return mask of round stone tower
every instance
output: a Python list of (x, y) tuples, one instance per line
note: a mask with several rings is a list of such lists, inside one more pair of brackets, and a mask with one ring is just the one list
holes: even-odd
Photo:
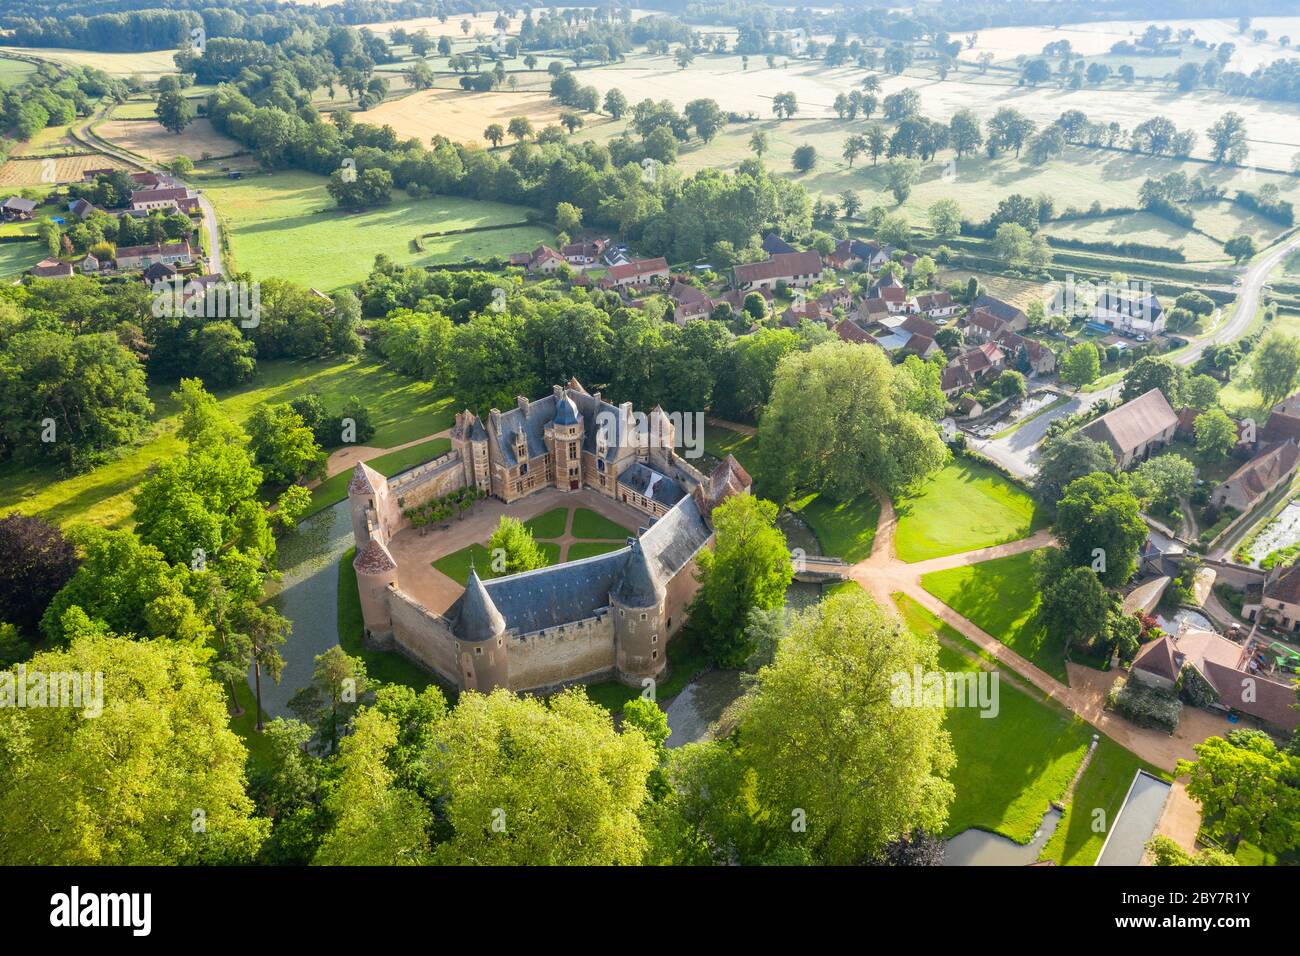
[(455, 638), (458, 675), (462, 688), (487, 693), (498, 687), (509, 687), (507, 651), (505, 644), (505, 621), (475, 570), (471, 568), (465, 592), (458, 602), (452, 629)]
[(667, 635), (663, 626), (663, 612), (666, 590), (644, 552), (639, 539), (632, 543), (622, 574), (610, 594), (616, 649), (616, 670), (619, 681), (640, 687), (643, 679), (657, 677), (665, 668)]
[(353, 562), (357, 577), (357, 583), (365, 631), (364, 639), (368, 646), (379, 648), (388, 646), (391, 642), (392, 626), (391, 612), (388, 601), (388, 588), (398, 582), (398, 566), (388, 549), (376, 538), (371, 538), (357, 554)]
[(557, 399), (556, 413), (552, 424), (555, 467), (555, 487), (561, 490), (570, 491), (580, 490), (582, 483), (582, 440), (583, 432), (582, 417), (572, 399), (565, 394)]

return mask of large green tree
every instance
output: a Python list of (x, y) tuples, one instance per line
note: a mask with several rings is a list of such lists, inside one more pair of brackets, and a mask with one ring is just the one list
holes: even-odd
[(1124, 584), (1136, 570), (1138, 550), (1149, 532), (1141, 517), (1139, 502), (1124, 477), (1100, 472), (1079, 478), (1069, 484), (1057, 506), (1056, 531), (1065, 546), (1072, 563), (1094, 569), (1105, 584), (1116, 587)]
[(1040, 449), (1039, 468), (1034, 480), (1034, 487), (1040, 498), (1047, 504), (1055, 505), (1063, 493), (1066, 486), (1076, 479), (1095, 472), (1114, 472), (1116, 465), (1114, 454), (1108, 445), (1090, 438), (1077, 430), (1048, 439)]
[(1178, 761), (1177, 774), (1188, 775), (1187, 793), (1201, 803), (1204, 823), (1211, 834), (1233, 851), (1244, 839), (1268, 853), (1287, 853), (1300, 847), (1300, 754), (1278, 748), (1271, 738), (1261, 731), (1240, 730), (1231, 732), (1225, 737), (1211, 737), (1194, 746), (1196, 761)]
[(784, 534), (776, 527), (777, 505), (746, 494), (736, 494), (712, 511), (712, 518), (715, 534), (715, 548), (702, 550), (697, 558), (699, 588), (690, 608), (692, 625), (702, 636), (705, 649), (715, 664), (724, 667), (740, 667), (752, 652), (746, 630), (751, 610), (770, 610), (781, 606), (794, 572)]
[(1277, 331), (1268, 334), (1252, 354), (1250, 383), (1261, 395), (1265, 404), (1270, 406), (1291, 393), (1300, 377), (1300, 339)]

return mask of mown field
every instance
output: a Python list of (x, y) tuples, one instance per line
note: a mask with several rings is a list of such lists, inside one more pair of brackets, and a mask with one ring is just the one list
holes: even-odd
[[(372, 110), (354, 114), (355, 121), (390, 126), (403, 138), (414, 137), (426, 143), (435, 135), (443, 135), (456, 142), (488, 144), (483, 135), (484, 128), (493, 123), (506, 127), (511, 119), (518, 116), (527, 117), (536, 129), (557, 123), (564, 108), (544, 94), (536, 92), (495, 92), (471, 93), (455, 90), (432, 89), (417, 92), (384, 103)], [(612, 121), (607, 118), (587, 114), (588, 122)], [(507, 138), (506, 143), (514, 143), (515, 139)]]
[(176, 72), (174, 57), (176, 51), (172, 49), (134, 53), (122, 53), (72, 49), (48, 48), (0, 47), (0, 53), (11, 52), (35, 57), (64, 65), (89, 66), (102, 70), (112, 75), (124, 77), (138, 75), (144, 79), (156, 79), (160, 74)]
[(196, 161), (209, 157), (223, 157), (243, 152), (244, 148), (240, 143), (215, 130), (207, 118), (198, 118), (179, 134), (171, 133), (153, 119), (111, 120), (98, 124), (94, 130), (96, 134), (111, 144), (146, 158), (154, 163), (165, 163), (182, 154)]
[(29, 62), (8, 57), (0, 57), (0, 84), (7, 87), (16, 85), (35, 72), (36, 66)]
[(235, 266), (259, 276), (280, 276), (327, 291), (362, 280), (370, 273), (375, 256), (382, 253), (401, 264), (427, 265), (527, 250), (554, 238), (548, 230), (530, 224), (425, 240), (425, 251), (414, 250), (412, 242), (419, 234), (523, 222), (529, 211), (521, 207), (449, 197), (414, 200), (395, 190), (392, 204), (358, 213), (340, 212), (325, 190), (326, 178), (302, 172), (290, 171), (231, 180), (214, 173), (194, 180), (210, 198), (221, 217), (229, 223)]
[(1164, 248), (1181, 248), (1188, 261), (1212, 261), (1219, 265), (1229, 260), (1222, 248), (1222, 241), (1185, 228), (1166, 219), (1147, 212), (1138, 212), (1100, 218), (1048, 223), (1042, 230), (1044, 235), (1085, 242), (1133, 242)]
[(34, 265), (46, 256), (47, 252), (39, 243), (23, 242), (21, 243), (0, 243), (0, 279), (10, 279), (20, 274)]
[[(262, 362), (252, 383), (218, 394), (223, 408), (235, 421), (244, 422), (261, 404), (291, 401), (316, 391), (328, 409), (337, 409), (353, 394), (367, 406), (377, 430), (370, 443), (378, 447), (392, 447), (442, 430), (451, 424), (451, 402), (448, 396), (435, 393), (430, 385), (394, 374), (368, 358), (352, 360), (293, 361)], [(183, 443), (175, 436), (177, 408), (169, 397), (175, 386), (157, 386), (150, 393), (155, 405), (153, 434), (138, 446), (123, 449), (117, 458), (89, 472), (62, 480), (48, 468), (6, 466), (0, 469), (0, 514), (13, 510), (40, 515), (59, 523), (82, 522), (111, 526), (129, 525), (132, 493), (152, 464), (182, 451)]]
[(88, 169), (121, 168), (125, 164), (101, 154), (37, 158), (22, 158), (10, 159), (0, 167), (0, 188), (20, 188), (43, 185), (60, 184), (82, 181), (84, 171)]

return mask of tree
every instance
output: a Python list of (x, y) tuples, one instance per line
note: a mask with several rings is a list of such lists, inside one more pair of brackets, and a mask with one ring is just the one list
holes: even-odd
[(583, 210), (568, 202), (561, 202), (556, 204), (555, 223), (558, 230), (572, 235), (582, 228)]
[[(954, 762), (950, 741), (942, 726), (944, 708), (901, 696), (901, 690), (910, 688), (914, 668), (923, 672), (937, 669), (935, 644), (923, 640), (879, 608), (860, 590), (838, 593), (796, 616), (778, 646), (775, 661), (757, 672), (754, 690), (747, 696), (739, 726), (740, 758), (753, 774), (753, 801), (769, 847), (801, 848), (812, 860), (829, 865), (859, 863), (879, 856), (891, 842), (918, 829), (942, 832), (953, 787), (944, 778)], [(816, 746), (809, 746), (811, 728), (815, 728)]]
[(1235, 263), (1239, 264), (1254, 257), (1257, 251), (1255, 241), (1251, 236), (1241, 235), (1230, 238), (1224, 244), (1224, 251), (1233, 258)]
[(768, 149), (768, 141), (767, 134), (761, 130), (757, 130), (751, 136), (749, 142), (749, 149), (761, 158), (763, 154)]
[(323, 477), (326, 457), (320, 448), (311, 429), (307, 427), (300, 414), (287, 403), (261, 405), (248, 421), (247, 430), (254, 459), (268, 481), (279, 484), (288, 484), (307, 478)]
[(739, 667), (752, 652), (745, 631), (751, 609), (769, 610), (783, 605), (785, 592), (794, 574), (784, 535), (775, 525), (778, 509), (776, 505), (749, 495), (734, 495), (714, 510), (712, 518), (716, 536), (714, 549), (699, 552), (697, 577), (699, 587), (690, 609), (692, 624), (699, 626), (706, 652), (718, 667)]
[(771, 399), (760, 421), (758, 475), (767, 496), (779, 501), (789, 500), (798, 489), (825, 491), (838, 500), (847, 502), (874, 487), (895, 491), (920, 481), (942, 465), (947, 453), (932, 417), (938, 383), (916, 380), (901, 366), (894, 367), (880, 349), (831, 341), (787, 356), (777, 369)]
[(1032, 87), (1051, 78), (1052, 73), (1050, 64), (1044, 59), (1038, 58), (1027, 62), (1022, 71), (1022, 80)]
[(73, 608), (63, 622), (70, 646), (40, 652), (28, 663), (29, 673), (97, 675), (92, 690), (83, 686), (83, 720), (59, 706), (0, 707), (0, 739), (21, 746), (0, 746), (0, 833), (41, 835), (39, 839), (0, 839), (0, 864), (9, 865), (97, 866), (231, 864), (251, 862), (269, 827), (255, 816), (245, 788), (246, 749), (231, 729), (222, 688), (208, 676), (200, 650), (171, 641), (125, 641)]
[(532, 122), (526, 117), (515, 117), (508, 121), (507, 132), (519, 142), (533, 136), (535, 131)]
[(678, 48), (674, 55), (674, 59), (680, 69), (685, 69), (695, 60), (695, 53), (687, 47), (683, 45)]
[(1098, 472), (1077, 479), (1069, 484), (1057, 505), (1056, 532), (1073, 564), (1097, 568), (1097, 574), (1105, 584), (1116, 587), (1126, 583), (1136, 569), (1136, 555), (1148, 532), (1140, 513), (1140, 505), (1125, 479), (1108, 473)]
[(1035, 556), (1040, 595), (1039, 620), (1053, 638), (1062, 641), (1067, 654), (1076, 645), (1090, 647), (1107, 632), (1111, 604), (1109, 596), (1096, 574), (1088, 568), (1071, 564), (1061, 552), (1050, 549)]
[(935, 235), (940, 238), (949, 238), (959, 234), (961, 226), (961, 210), (956, 201), (951, 199), (941, 199), (932, 204), (927, 211), (928, 218), (932, 229)]
[(897, 203), (901, 204), (909, 197), (912, 187), (920, 177), (920, 163), (913, 159), (894, 157), (887, 162), (884, 176), (886, 184), (894, 197)]
[(1249, 152), (1247, 133), (1244, 118), (1238, 113), (1230, 111), (1221, 116), (1207, 131), (1211, 144), (1211, 154), (1215, 162), (1239, 164), (1244, 162)]
[(445, 810), (452, 835), (434, 851), (435, 861), (442, 864), (511, 865), (635, 865), (642, 861), (647, 845), (639, 815), (647, 799), (647, 779), (656, 762), (654, 745), (638, 728), (615, 733), (610, 712), (591, 701), (581, 689), (570, 689), (544, 701), (499, 690), (489, 695), (463, 693), (457, 706), (435, 729), (429, 756), (436, 754), (434, 773), (439, 791), (450, 795)]
[(493, 123), (485, 128), (483, 135), (485, 139), (489, 141), (494, 147), (498, 147), (505, 138), (505, 129), (498, 123)]
[(1035, 490), (1043, 502), (1054, 507), (1068, 485), (1076, 479), (1095, 472), (1114, 472), (1116, 465), (1114, 454), (1108, 445), (1090, 438), (1078, 431), (1073, 431), (1049, 439), (1043, 444), (1040, 454), (1039, 469), (1035, 479)]
[(1230, 732), (1226, 737), (1211, 737), (1192, 747), (1198, 758), (1194, 761), (1180, 760), (1176, 769), (1178, 776), (1189, 775), (1187, 793), (1201, 803), (1204, 825), (1209, 833), (1233, 852), (1244, 839), (1267, 853), (1284, 854), (1300, 846), (1300, 754), (1278, 749), (1270, 737), (1262, 731), (1241, 730)]
[(1199, 414), (1194, 421), (1195, 442), (1198, 453), (1222, 459), (1226, 457), (1237, 442), (1237, 429), (1231, 418), (1220, 408), (1212, 408)]
[(155, 114), (160, 124), (166, 129), (175, 134), (179, 135), (195, 118), (196, 114), (191, 101), (183, 97), (179, 92), (169, 91), (159, 95), (155, 110)]
[(984, 138), (979, 119), (970, 109), (964, 109), (956, 112), (949, 121), (950, 138), (958, 159), (978, 149), (983, 142)]
[(1184, 404), (1182, 393), (1186, 373), (1185, 369), (1164, 358), (1153, 356), (1143, 356), (1125, 375), (1121, 392), (1121, 401), (1128, 402), (1144, 394), (1154, 388), (1158, 388), (1172, 407), (1177, 408)]
[(1207, 847), (1189, 854), (1172, 838), (1162, 835), (1151, 837), (1146, 846), (1155, 866), (1238, 866), (1238, 862), (1231, 854), (1213, 847)]
[(616, 88), (611, 88), (606, 94), (604, 101), (604, 110), (614, 119), (621, 119), (627, 111), (629, 104), (625, 95)]
[(853, 134), (847, 138), (844, 145), (842, 154), (844, 159), (848, 162), (850, 168), (852, 168), (855, 159), (867, 150), (867, 143), (865, 137), (859, 134)]
[(1096, 380), (1100, 373), (1100, 357), (1096, 346), (1090, 342), (1083, 342), (1074, 346), (1066, 353), (1060, 375), (1062, 380), (1078, 389)]
[(1152, 458), (1139, 465), (1132, 474), (1131, 483), (1135, 493), (1141, 500), (1150, 502), (1150, 506), (1169, 513), (1176, 509), (1181, 498), (1191, 493), (1195, 483), (1195, 470), (1191, 462), (1178, 454), (1164, 454)]
[(358, 658), (349, 656), (338, 644), (316, 657), (312, 681), (293, 696), (288, 704), (290, 711), (311, 726), (322, 744), (326, 744), (325, 752), (331, 754), (337, 751), (339, 738), (370, 688), (370, 683), (364, 662)]
[(810, 172), (816, 165), (818, 158), (816, 148), (808, 144), (802, 144), (793, 151), (792, 158), (792, 165), (795, 170), (802, 173)]
[(76, 571), (79, 563), (75, 547), (64, 536), (58, 527), (41, 518), (12, 512), (0, 519), (0, 621), (14, 625), (22, 635), (35, 639), (41, 617), (58, 591), (64, 586)]
[(1251, 386), (1259, 392), (1266, 406), (1271, 406), (1293, 392), (1300, 374), (1300, 339), (1275, 330), (1268, 334), (1252, 354), (1250, 381)]
[(720, 108), (715, 100), (704, 98), (688, 102), (683, 108), (683, 114), (695, 129), (697, 134), (706, 143), (710, 142), (726, 124), (727, 116)]
[(843, 210), (844, 219), (854, 219), (862, 209), (862, 202), (859, 196), (851, 190), (844, 190), (839, 197), (841, 206)]
[(398, 743), (399, 728), (396, 721), (371, 706), (360, 710), (353, 722), (352, 732), (345, 738), (337, 762), (338, 778), (325, 802), (333, 823), (321, 842), (315, 862), (322, 865), (419, 865), (427, 862), (429, 851), (427, 832), (433, 823), (429, 808), (417, 794), (398, 785), (389, 765)]
[(774, 95), (772, 102), (772, 112), (779, 118), (791, 118), (798, 113), (798, 102), (794, 92), (785, 92)]
[(986, 142), (987, 151), (990, 157), (995, 157), (1007, 149), (1014, 149), (1017, 157), (1029, 136), (1033, 133), (1036, 124), (1018, 111), (1010, 107), (1001, 107), (989, 121)]
[(518, 519), (503, 515), (487, 543), (491, 557), (493, 573), (497, 575), (515, 574), (544, 567), (549, 563), (545, 553), (535, 541), (531, 533)]

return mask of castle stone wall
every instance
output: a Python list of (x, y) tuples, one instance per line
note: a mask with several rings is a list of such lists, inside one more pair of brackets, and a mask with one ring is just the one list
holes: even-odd
[(398, 649), (412, 659), (458, 686), (464, 683), (459, 677), (455, 656), (455, 639), (444, 619), (430, 611), (417, 601), (394, 587), (387, 592), (393, 628), (393, 640)]
[(607, 610), (596, 617), (540, 632), (507, 638), (510, 681), (510, 689), (518, 691), (548, 687), (583, 679), (590, 679), (612, 675), (615, 664), (615, 636), (611, 618)]
[(390, 482), (390, 490), (395, 500), (400, 502), (398, 509), (399, 529), (405, 529), (411, 524), (402, 512), (406, 509), (416, 507), (434, 499), (445, 496), (467, 484), (463, 459), (457, 453), (452, 453), (422, 467), (420, 474), (399, 482)]

